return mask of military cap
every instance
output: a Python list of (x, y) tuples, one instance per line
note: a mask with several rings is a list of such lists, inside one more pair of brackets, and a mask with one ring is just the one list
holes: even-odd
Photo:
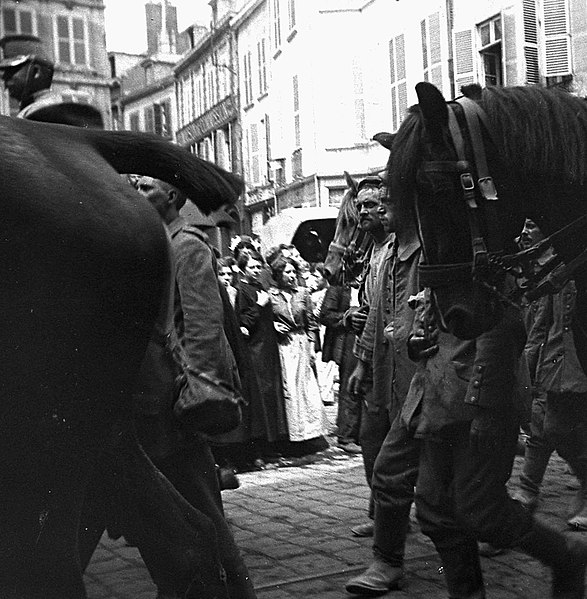
[(359, 192), (365, 188), (374, 188), (372, 187), (378, 188), (383, 185), (383, 179), (376, 175), (366, 177), (359, 182), (357, 188), (357, 192)]
[(0, 61), (0, 69), (18, 68), (34, 57), (37, 61), (46, 63), (52, 66), (52, 64), (43, 48), (43, 44), (37, 36), (25, 34), (16, 34), (12, 35), (7, 35), (0, 39), (0, 48), (2, 49), (3, 57)]

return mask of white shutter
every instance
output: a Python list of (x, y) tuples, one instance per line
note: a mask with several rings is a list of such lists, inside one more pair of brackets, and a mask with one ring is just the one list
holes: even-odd
[(442, 46), (441, 23), (441, 16), (438, 11), (426, 17), (421, 23), (421, 34), (422, 56), (423, 74), (424, 80), (429, 81), (435, 85), (443, 93), (442, 68)]
[(524, 48), (525, 84), (536, 84), (540, 83), (540, 75), (538, 51), (538, 30), (536, 8), (536, 0), (524, 0), (523, 5)]
[(407, 107), (406, 65), (405, 56), (405, 39), (403, 34), (402, 34), (391, 39), (389, 43), (390, 74), (392, 101), (392, 130), (396, 131), (404, 118)]
[(569, 11), (568, 0), (543, 0), (544, 58), (545, 76), (549, 77), (566, 75), (571, 74), (569, 22)]
[(457, 96), (461, 94), (460, 87), (473, 83), (478, 82), (475, 40), (475, 29), (464, 29), (453, 31), (453, 49), (454, 81), (455, 93)]

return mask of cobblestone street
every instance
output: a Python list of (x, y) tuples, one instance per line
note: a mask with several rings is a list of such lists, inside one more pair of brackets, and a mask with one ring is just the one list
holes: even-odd
[[(349, 527), (365, 521), (368, 496), (361, 456), (350, 456), (333, 447), (319, 455), (313, 464), (239, 474), (240, 489), (223, 491), (225, 508), (237, 542), (244, 555), (260, 599), (299, 599), (310, 597), (325, 599), (351, 598), (344, 589), (345, 582), (365, 567), (371, 557), (371, 539), (353, 538)], [(104, 537), (85, 576), (89, 599), (154, 599), (156, 594), (154, 587), (136, 549), (125, 545), (124, 540), (114, 541)], [(512, 599), (545, 598), (549, 596), (549, 573), (537, 562), (520, 553), (511, 551), (497, 557), (483, 559), (488, 598)], [(408, 541), (404, 589), (387, 593), (386, 598), (438, 599), (446, 596), (439, 561), (432, 545), (418, 530), (414, 521)], [(545, 484), (540, 512), (561, 530), (565, 530), (565, 514), (574, 491), (569, 488), (576, 480), (566, 472), (565, 464), (555, 455), (551, 460)], [(517, 458), (514, 481), (522, 459)]]

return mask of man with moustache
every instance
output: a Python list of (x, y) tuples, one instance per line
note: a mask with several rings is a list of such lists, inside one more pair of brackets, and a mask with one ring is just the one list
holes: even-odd
[[(379, 213), (381, 202), (383, 180), (378, 176), (370, 176), (360, 181), (357, 187), (357, 195), (355, 203), (359, 216), (359, 227), (373, 237), (374, 242), (362, 276), (358, 305), (350, 308), (343, 317), (343, 325), (358, 336), (353, 350), (358, 359), (363, 355), (358, 341), (365, 326), (371, 306), (375, 303), (378, 284), (379, 270), (386, 255), (390, 239), (383, 227)], [(359, 360), (349, 379), (349, 390), (358, 402), (362, 403), (361, 422), (359, 436), (367, 482), (371, 487), (371, 480), (375, 459), (389, 427), (390, 422), (385, 406), (385, 399), (374, 394), (370, 359)], [(373, 502), (370, 498), (368, 513), (370, 521), (351, 528), (353, 535), (360, 537), (369, 537), (373, 535)], [(354, 380), (359, 380), (355, 385), (350, 383)]]
[[(410, 518), (410, 511), (414, 498), (414, 488), (418, 474), (419, 442), (413, 437), (413, 431), (405, 427), (401, 418), (401, 410), (416, 366), (408, 355), (408, 342), (413, 322), (413, 312), (408, 303), (409, 298), (418, 292), (417, 267), (420, 257), (420, 245), (413, 223), (398, 223), (392, 201), (385, 197), (379, 210), (382, 226), (391, 239), (382, 265), (374, 302), (369, 312), (366, 325), (358, 343), (361, 368), (357, 369), (350, 383), (353, 390), (360, 386), (362, 374), (371, 363), (373, 376), (373, 393), (387, 417), (387, 434), (380, 442), (374, 463), (371, 487), (374, 511), (373, 561), (364, 573), (349, 580), (345, 590), (358, 594), (381, 594), (398, 587), (403, 578), (403, 559)], [(384, 430), (380, 420), (377, 430)]]

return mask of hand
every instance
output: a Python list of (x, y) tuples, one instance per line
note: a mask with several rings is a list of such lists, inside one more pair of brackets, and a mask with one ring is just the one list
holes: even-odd
[(469, 439), (471, 449), (475, 452), (486, 455), (495, 452), (501, 443), (503, 438), (504, 422), (495, 411), (487, 408), (477, 408), (477, 413), (471, 423)]
[(417, 362), (428, 359), (436, 354), (440, 348), (437, 343), (438, 333), (438, 329), (431, 335), (424, 335), (414, 334), (410, 336), (407, 343), (408, 345), (408, 356), (412, 361)]
[(363, 362), (359, 361), (355, 367), (349, 378), (347, 385), (347, 389), (351, 396), (356, 397), (361, 397), (363, 389), (363, 384), (365, 377), (367, 369), (367, 365)]
[(256, 303), (260, 306), (262, 307), (266, 305), (270, 300), (270, 294), (263, 290), (257, 292), (257, 298)]
[(287, 335), (290, 331), (290, 327), (286, 324), (279, 322), (274, 322), (274, 327), (277, 332), (281, 335)]
[(357, 335), (362, 334), (364, 328), (367, 321), (368, 315), (368, 309), (365, 310), (362, 308), (354, 311), (351, 315), (351, 324), (352, 328)]

